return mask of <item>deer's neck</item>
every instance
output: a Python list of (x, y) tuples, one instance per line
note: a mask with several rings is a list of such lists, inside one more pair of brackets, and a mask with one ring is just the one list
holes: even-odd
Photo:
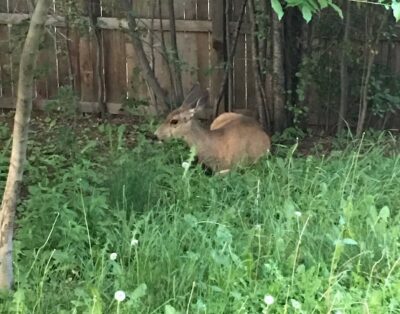
[(185, 135), (184, 138), (190, 147), (195, 146), (198, 152), (203, 151), (208, 149), (212, 149), (212, 146), (213, 142), (211, 138), (211, 131), (206, 129), (205, 128), (201, 126), (200, 122), (194, 121), (193, 120), (192, 128), (190, 133)]

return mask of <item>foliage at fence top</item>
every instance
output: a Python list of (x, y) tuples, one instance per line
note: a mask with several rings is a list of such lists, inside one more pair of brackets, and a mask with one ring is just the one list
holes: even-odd
[[(280, 19), (284, 16), (284, 7), (298, 7), (301, 11), (303, 17), (308, 23), (311, 19), (313, 14), (317, 13), (321, 10), (329, 7), (333, 9), (343, 18), (342, 9), (331, 0), (283, 0), (284, 4), (283, 7), (279, 0), (271, 0), (271, 4), (273, 9), (276, 13)], [(400, 18), (400, 2), (393, 0), (361, 1), (363, 0), (346, 0), (351, 1), (367, 4), (379, 5), (385, 7), (386, 10), (392, 10), (394, 16), (397, 22)]]

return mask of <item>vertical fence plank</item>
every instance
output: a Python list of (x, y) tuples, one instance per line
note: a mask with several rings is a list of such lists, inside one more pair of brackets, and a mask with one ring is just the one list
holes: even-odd
[[(127, 88), (126, 57), (126, 37), (120, 30), (103, 30), (104, 63), (105, 83), (105, 89), (107, 102), (116, 103), (121, 103), (126, 96)], [(117, 6), (114, 6), (110, 8), (110, 11), (103, 12), (103, 16), (123, 17), (124, 15), (121, 8)]]
[(148, 99), (148, 92), (146, 83), (140, 73), (140, 69), (138, 65), (137, 60), (136, 54), (133, 45), (128, 40), (125, 45), (126, 54), (127, 62), (127, 73), (128, 77), (127, 78), (128, 82), (127, 85), (127, 89), (128, 97), (134, 99), (141, 100)]
[(87, 35), (79, 37), (79, 68), (80, 86), (81, 90), (80, 92), (82, 101), (93, 102), (97, 100), (96, 86), (95, 75), (95, 71), (94, 67), (96, 56), (95, 50), (95, 46), (92, 40)]
[(196, 49), (197, 47), (197, 65), (198, 63), (197, 75), (199, 82), (202, 88), (210, 88), (211, 81), (210, 78), (210, 52), (209, 48), (211, 43), (209, 42), (210, 38), (209, 33), (198, 33), (196, 36), (197, 44)]
[[(81, 101), (88, 102), (96, 102), (98, 97), (97, 96), (97, 78), (96, 71), (97, 47), (92, 36), (89, 31), (89, 27), (85, 27), (80, 29), (79, 46), (79, 71), (81, 91)], [(80, 4), (83, 16), (87, 18), (89, 14), (88, 13), (90, 3), (84, 0), (80, 0)]]
[[(246, 46), (245, 35), (241, 33), (238, 38), (235, 55), (233, 57), (233, 109), (246, 107)], [(232, 7), (231, 22), (237, 22), (240, 16), (240, 12), (243, 0), (232, 0)], [(231, 29), (231, 33), (233, 32)]]
[[(211, 85), (211, 103), (215, 103), (218, 97), (219, 90), (222, 83), (223, 78), (224, 74), (224, 18), (223, 20), (224, 12), (224, 5), (223, 1), (213, 1), (209, 4), (212, 4), (211, 10), (212, 16), (212, 55), (211, 59), (213, 70)], [(220, 105), (220, 113), (224, 108), (224, 101), (222, 98)]]
[[(211, 52), (210, 47), (211, 49), (211, 34), (207, 32), (208, 33), (197, 33), (197, 48), (198, 70), (198, 79), (200, 84), (202, 88), (206, 88), (210, 89), (211, 85)], [(209, 0), (197, 0), (196, 3), (197, 8), (196, 17), (197, 20), (209, 20), (209, 14), (208, 10)]]
[[(169, 67), (165, 58), (162, 53), (161, 49), (161, 43), (157, 39), (154, 44), (160, 48), (156, 50), (155, 51), (155, 74), (160, 83), (161, 87), (169, 94), (167, 95), (173, 95), (170, 77)], [(170, 34), (169, 30), (164, 32), (165, 43), (167, 47), (170, 47)], [(160, 37), (161, 35), (158, 31), (157, 33), (157, 37)]]
[(196, 0), (185, 0), (184, 3), (184, 12), (185, 20), (195, 20), (196, 18)]
[(29, 0), (11, 0), (13, 1), (9, 1), (9, 12), (12, 13), (28, 13), (32, 8)]
[(191, 89), (193, 85), (197, 80), (197, 72), (198, 62), (196, 53), (197, 47), (197, 43), (195, 34), (191, 33), (181, 33), (183, 32), (177, 34), (177, 43), (180, 57), (182, 64), (182, 82), (184, 93), (185, 94)]
[(0, 96), (7, 97), (12, 97), (12, 87), (11, 66), (9, 50), (9, 31), (8, 26), (4, 25), (0, 25), (0, 81), (1, 79), (0, 88)]
[[(175, 20), (180, 20), (184, 19), (185, 13), (185, 0), (174, 0), (174, 10)], [(167, 3), (170, 1), (168, 0), (162, 0), (162, 1)]]
[(253, 67), (252, 60), (252, 37), (250, 34), (246, 34), (246, 108), (250, 109), (254, 109), (257, 108), (256, 97), (255, 80)]
[(43, 48), (39, 52), (38, 59), (36, 83), (36, 92), (37, 96), (41, 99), (48, 99), (54, 97), (57, 93), (58, 85), (56, 57), (55, 45), (54, 41), (55, 33), (53, 33), (54, 28), (51, 30), (52, 34), (46, 33), (44, 39), (43, 44)]
[(197, 0), (197, 19), (200, 20), (209, 20), (209, 0)]

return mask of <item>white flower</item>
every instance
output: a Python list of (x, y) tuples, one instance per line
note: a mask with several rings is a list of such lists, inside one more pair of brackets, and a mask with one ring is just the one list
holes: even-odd
[(125, 300), (126, 296), (125, 292), (121, 290), (119, 290), (115, 292), (114, 297), (116, 301), (121, 302)]
[(182, 162), (182, 166), (185, 170), (189, 169), (190, 165), (188, 162)]
[(263, 300), (266, 305), (272, 305), (275, 301), (273, 296), (269, 295), (265, 295)]
[(115, 253), (111, 253), (109, 258), (111, 259), (109, 260), (115, 261), (117, 258), (117, 253), (113, 252)]
[(131, 242), (131, 246), (137, 246), (139, 242), (137, 239), (133, 238), (132, 238)]
[(294, 214), (296, 217), (301, 217), (302, 215), (303, 214), (299, 211), (295, 211)]
[(297, 309), (301, 309), (301, 303), (294, 299), (291, 299), (291, 303), (293, 307), (293, 308)]

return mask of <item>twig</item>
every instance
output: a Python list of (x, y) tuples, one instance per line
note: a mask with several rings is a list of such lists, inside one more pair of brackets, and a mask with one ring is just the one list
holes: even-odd
[(167, 98), (151, 68), (142, 44), (138, 30), (138, 26), (134, 15), (130, 6), (130, 0), (124, 0), (123, 3), (124, 7), (127, 12), (129, 31), (132, 41), (133, 46), (135, 50), (138, 60), (138, 64), (142, 75), (156, 96), (157, 100), (160, 104), (162, 111), (168, 111), (168, 103)]
[(248, 0), (243, 0), (243, 3), (241, 9), (240, 14), (235, 31), (233, 39), (234, 39), (229, 55), (229, 59), (227, 61), (227, 65), (225, 69), (222, 84), (220, 88), (217, 100), (215, 104), (214, 105), (214, 117), (218, 116), (220, 102), (221, 102), (226, 87), (229, 71), (229, 67), (231, 67), (232, 63), (233, 57), (235, 53), (241, 26), (243, 21), (245, 10), (247, 3)]
[(180, 104), (183, 100), (183, 93), (182, 80), (181, 71), (179, 63), (179, 57), (177, 45), (176, 29), (175, 22), (174, 4), (174, 0), (168, 0), (169, 8), (170, 32), (171, 42), (171, 46), (173, 54), (173, 67), (174, 87), (176, 95), (176, 101)]

